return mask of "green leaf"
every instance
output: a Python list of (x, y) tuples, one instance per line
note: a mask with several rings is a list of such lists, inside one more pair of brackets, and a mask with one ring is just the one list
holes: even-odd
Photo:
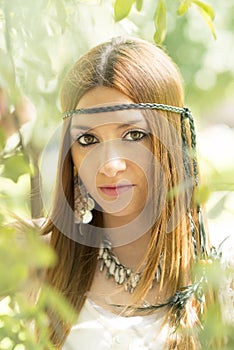
[(117, 22), (128, 16), (129, 13), (131, 9), (133, 4), (133, 0), (116, 0), (114, 6), (114, 17), (116, 22)]
[(184, 15), (188, 10), (192, 3), (192, 0), (182, 0), (177, 11), (177, 14), (180, 16)]
[(136, 9), (139, 11), (143, 10), (142, 9), (143, 4), (143, 0), (136, 0)]
[(213, 20), (215, 18), (215, 14), (214, 10), (212, 6), (208, 4), (203, 2), (204, 1), (194, 0), (193, 1), (194, 5), (195, 4), (206, 12), (209, 17)]
[(222, 211), (224, 210), (226, 201), (229, 194), (230, 193), (226, 193), (225, 195), (220, 198), (217, 202), (209, 211), (207, 215), (210, 219), (213, 219), (219, 216)]
[(25, 157), (23, 154), (16, 154), (4, 160), (4, 168), (2, 173), (1, 176), (8, 178), (14, 181), (15, 182), (17, 182), (19, 177), (24, 174), (29, 172), (30, 174), (31, 170), (30, 166)]
[[(1, 280), (0, 293), (0, 297), (2, 297), (8, 293), (8, 292), (13, 290), (14, 291), (19, 289), (26, 280), (26, 279), (28, 275), (28, 270), (27, 266), (21, 263), (22, 264), (15, 265), (17, 264), (11, 265), (13, 264), (9, 265), (5, 264), (5, 266), (0, 266)], [(18, 254), (21, 259), (23, 257), (19, 255), (21, 254)], [(2, 258), (4, 257), (3, 255)]]
[(0, 289), (0, 297), (15, 292), (21, 288), (23, 284), (27, 283), (29, 287), (29, 279), (34, 283), (34, 272), (38, 271), (38, 269), (42, 269), (54, 265), (56, 258), (55, 254), (49, 245), (44, 242), (36, 229), (23, 222), (19, 222), (11, 225), (13, 227), (5, 226), (1, 229), (0, 246), (0, 274), (1, 278)]
[(166, 8), (165, 1), (163, 0), (159, 0), (159, 2), (155, 12), (154, 18), (154, 22), (156, 30), (156, 31), (154, 35), (154, 39), (155, 43), (160, 44), (164, 41), (166, 34)]
[(205, 203), (206, 203), (210, 196), (211, 191), (209, 187), (205, 185), (201, 185), (203, 186), (199, 186), (199, 187), (195, 193), (195, 201), (196, 203), (201, 205)]
[(210, 30), (215, 40), (217, 38), (214, 26), (212, 19), (209, 14), (205, 11), (204, 12), (203, 8), (198, 7), (198, 9), (204, 19)]
[(42, 289), (41, 290), (40, 297), (38, 301), (39, 306), (41, 307), (48, 308), (46, 307), (56, 310), (56, 313), (65, 321), (69, 322), (73, 322), (76, 320), (77, 316), (74, 310), (70, 304), (66, 301), (64, 297), (55, 290), (48, 286), (44, 285)]
[(215, 171), (211, 175), (209, 181), (209, 185), (212, 191), (234, 191), (234, 180), (233, 176), (234, 170), (233, 166), (230, 168), (219, 172)]
[(0, 128), (0, 151), (2, 151), (4, 149), (6, 141), (5, 134), (2, 128)]

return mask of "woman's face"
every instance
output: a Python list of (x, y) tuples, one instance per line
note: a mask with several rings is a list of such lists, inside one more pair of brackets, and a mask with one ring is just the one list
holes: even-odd
[[(104, 212), (117, 216), (125, 216), (136, 217), (143, 209), (147, 201), (152, 188), (149, 181), (152, 180), (152, 164), (151, 141), (149, 126), (142, 114), (139, 110), (119, 111), (91, 114), (80, 114), (73, 117), (71, 123), (71, 138), (72, 142), (71, 151), (74, 164), (83, 183), (93, 199), (97, 202)], [(88, 108), (96, 106), (103, 106), (127, 103), (134, 103), (131, 99), (114, 88), (100, 87), (96, 87), (87, 92), (78, 103), (77, 108)]]

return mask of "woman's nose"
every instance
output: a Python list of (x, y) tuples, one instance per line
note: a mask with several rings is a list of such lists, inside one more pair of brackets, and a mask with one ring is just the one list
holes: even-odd
[(125, 171), (126, 169), (126, 162), (124, 159), (118, 158), (114, 158), (109, 160), (101, 167), (100, 172), (102, 174), (103, 174), (108, 177), (114, 177), (119, 173), (117, 172)]

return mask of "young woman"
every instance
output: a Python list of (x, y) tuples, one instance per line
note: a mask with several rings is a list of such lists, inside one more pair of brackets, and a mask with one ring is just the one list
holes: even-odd
[(198, 184), (198, 171), (195, 152), (196, 141), (192, 115), (184, 106), (182, 81), (176, 66), (164, 51), (152, 44), (139, 39), (128, 39), (116, 38), (94, 48), (79, 59), (69, 71), (64, 80), (61, 92), (61, 103), (64, 121), (54, 204), (50, 217), (43, 229), (44, 234), (51, 232), (51, 244), (59, 257), (55, 267), (47, 272), (46, 281), (67, 298), (77, 313), (76, 324), (65, 324), (49, 309), (51, 324), (51, 339), (58, 349), (68, 350), (109, 349), (199, 349), (198, 333), (204, 300), (200, 292), (203, 277), (197, 277), (192, 272), (196, 261), (208, 259), (209, 246), (203, 227), (200, 207), (194, 202), (194, 192)]

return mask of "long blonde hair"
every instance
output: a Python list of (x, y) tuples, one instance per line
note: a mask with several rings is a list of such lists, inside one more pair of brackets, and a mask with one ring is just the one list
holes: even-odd
[[(68, 72), (63, 82), (61, 93), (61, 105), (63, 111), (75, 109), (81, 97), (89, 90), (98, 86), (103, 86), (115, 88), (132, 99), (136, 103), (157, 103), (183, 107), (184, 103), (182, 79), (175, 64), (162, 49), (141, 39), (127, 39), (117, 38), (97, 46), (81, 57)], [(46, 225), (43, 229), (44, 234), (51, 232), (51, 245), (57, 253), (58, 261), (55, 267), (47, 272), (47, 282), (53, 286), (68, 299), (78, 314), (84, 304), (87, 292), (92, 284), (97, 262), (98, 249), (87, 245), (78, 243), (73, 237), (77, 234), (71, 209), (74, 209), (73, 164), (69, 146), (70, 142), (69, 129), (70, 121), (68, 117), (64, 123), (58, 170), (54, 204), (50, 217)], [(172, 295), (192, 282), (191, 271), (194, 261), (194, 246), (192, 241), (189, 220), (186, 214), (174, 227), (171, 232), (167, 234), (167, 224), (172, 212), (176, 210), (179, 217), (186, 195), (186, 191), (169, 197), (153, 229), (151, 242), (148, 249), (146, 265), (139, 284), (133, 294), (136, 305), (142, 301), (149, 290), (161, 257), (162, 271), (159, 293), (156, 300), (163, 300), (163, 295)], [(177, 166), (166, 148), (158, 139), (153, 138), (153, 152), (161, 164), (166, 180), (166, 186), (169, 191), (178, 187), (180, 179), (177, 173)], [(195, 335), (180, 333), (168, 340), (168, 349), (176, 349), (191, 350), (197, 348), (197, 340)], [(72, 325), (63, 325), (58, 319), (51, 317), (51, 340), (60, 349)], [(162, 114), (180, 135), (181, 131), (181, 122), (179, 116), (171, 112), (163, 112)], [(190, 312), (185, 308), (183, 322), (185, 326), (191, 326), (192, 322), (189, 315), (192, 307), (196, 318), (199, 319), (199, 311), (191, 303)], [(173, 148), (173, 139), (170, 134), (170, 129), (160, 130), (162, 138), (166, 138)], [(94, 212), (93, 224), (102, 228), (102, 217), (99, 212)], [(189, 211), (196, 227), (197, 219), (197, 213), (191, 200)], [(176, 316), (170, 310), (167, 315), (172, 327), (176, 324)], [(199, 257), (201, 248), (199, 242), (198, 232), (195, 227), (196, 250)], [(179, 167), (183, 168), (182, 146), (178, 151)], [(157, 125), (152, 121), (152, 134)], [(179, 195), (181, 205), (176, 206)], [(68, 235), (62, 234), (69, 231)], [(188, 144), (190, 143), (188, 134)]]

